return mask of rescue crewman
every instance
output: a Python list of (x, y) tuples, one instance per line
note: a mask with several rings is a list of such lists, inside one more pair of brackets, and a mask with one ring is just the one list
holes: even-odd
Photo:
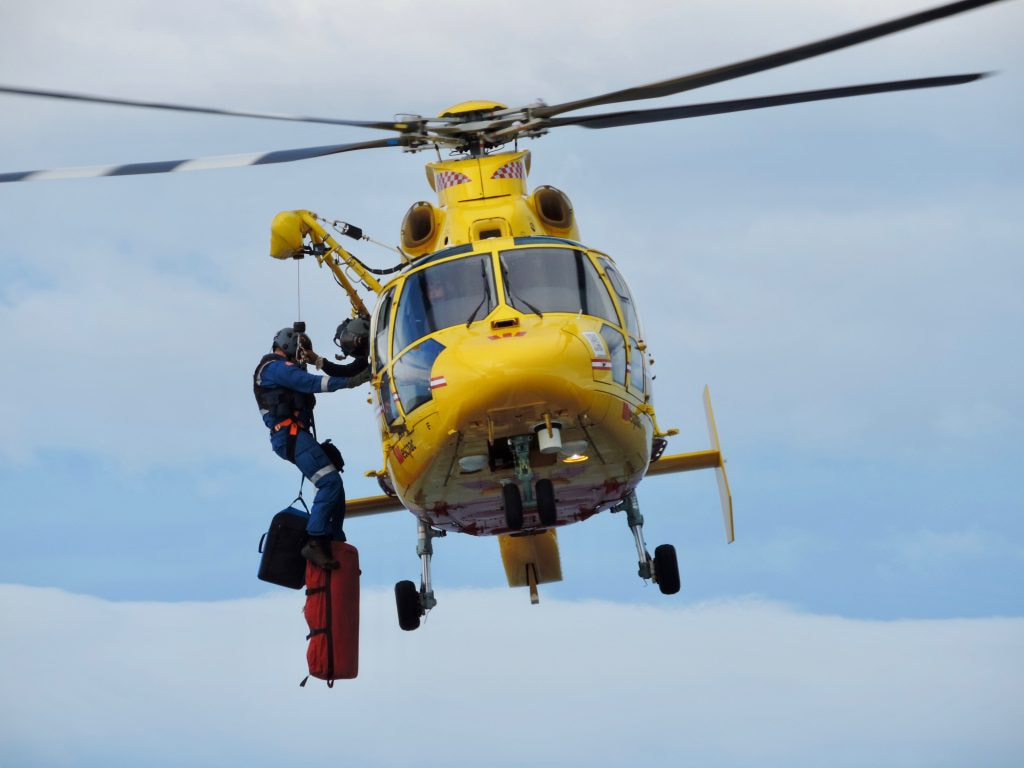
[(265, 424), (270, 430), (271, 447), (278, 456), (295, 464), (317, 489), (307, 526), (308, 540), (301, 550), (303, 557), (320, 567), (335, 568), (339, 564), (331, 557), (329, 541), (333, 540), (345, 541), (343, 526), (345, 510), (345, 496), (340, 471), (312, 434), (315, 393), (355, 387), (369, 380), (369, 361), (364, 357), (346, 365), (323, 364), (329, 375), (321, 376), (307, 373), (302, 358), (306, 358), (304, 347), (312, 351), (307, 337), (293, 328), (282, 328), (274, 338), (271, 353), (261, 359), (253, 374), (254, 395)]

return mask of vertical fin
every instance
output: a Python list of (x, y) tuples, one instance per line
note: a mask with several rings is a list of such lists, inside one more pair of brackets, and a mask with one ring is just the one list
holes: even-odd
[(734, 529), (732, 499), (725, 468), (725, 460), (721, 453), (720, 444), (711, 402), (709, 388), (705, 386), (703, 398), (710, 442), (713, 450), (719, 451), (719, 463), (715, 470), (719, 491), (727, 542), (731, 544), (734, 540)]

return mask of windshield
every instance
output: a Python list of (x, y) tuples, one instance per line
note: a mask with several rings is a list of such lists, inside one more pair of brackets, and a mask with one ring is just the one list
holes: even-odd
[(490, 255), (484, 254), (433, 265), (412, 274), (406, 280), (398, 300), (398, 309), (396, 314), (393, 345), (395, 354), (422, 337), (439, 330), (458, 325), (466, 325), (487, 316), (496, 306)]
[(594, 266), (582, 251), (568, 248), (525, 248), (500, 252), (507, 304), (524, 313), (542, 313), (547, 312), (582, 313), (618, 324), (618, 318), (612, 301)]

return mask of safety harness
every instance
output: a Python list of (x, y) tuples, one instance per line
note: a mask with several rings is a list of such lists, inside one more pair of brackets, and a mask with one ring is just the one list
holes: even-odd
[(264, 369), (271, 362), (282, 359), (280, 355), (271, 352), (261, 359), (253, 374), (253, 387), (254, 395), (261, 413), (267, 413), (279, 420), (270, 428), (275, 433), (288, 428), (287, 457), (290, 461), (294, 461), (298, 430), (311, 427), (298, 418), (304, 412), (311, 414), (316, 402), (315, 396), (279, 386), (268, 387), (262, 384), (261, 376)]

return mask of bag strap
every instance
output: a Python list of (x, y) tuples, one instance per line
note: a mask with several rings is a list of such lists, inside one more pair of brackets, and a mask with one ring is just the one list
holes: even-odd
[(304, 475), (303, 475), (299, 490), (298, 495), (291, 503), (292, 506), (297, 502), (301, 503), (301, 504), (308, 516), (310, 514), (310, 510), (306, 502), (303, 497), (302, 493), (302, 489), (305, 479)]

